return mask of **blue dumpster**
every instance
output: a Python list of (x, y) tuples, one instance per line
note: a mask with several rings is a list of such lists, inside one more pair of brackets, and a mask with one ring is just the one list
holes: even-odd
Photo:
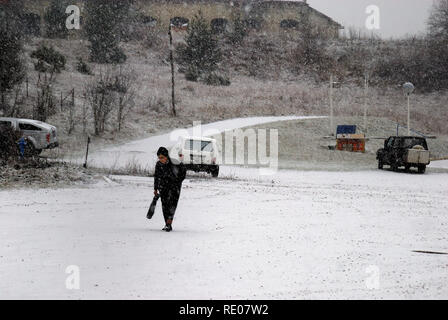
[(357, 126), (355, 125), (338, 125), (337, 128), (337, 135), (342, 134), (356, 134)]

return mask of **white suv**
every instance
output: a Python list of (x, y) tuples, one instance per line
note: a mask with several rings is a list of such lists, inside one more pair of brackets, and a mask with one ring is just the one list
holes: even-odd
[(0, 128), (3, 127), (10, 126), (15, 130), (20, 132), (23, 137), (27, 138), (28, 142), (27, 147), (29, 153), (34, 154), (40, 154), (43, 149), (50, 149), (58, 147), (59, 145), (57, 138), (57, 131), (56, 127), (40, 121), (27, 119), (9, 118), (0, 118)]
[(203, 137), (182, 137), (176, 145), (171, 149), (171, 158), (175, 159), (181, 162), (185, 165), (186, 169), (197, 172), (202, 171), (212, 174), (213, 177), (217, 177), (219, 173), (219, 167), (218, 162), (219, 154), (216, 141), (215, 139)]

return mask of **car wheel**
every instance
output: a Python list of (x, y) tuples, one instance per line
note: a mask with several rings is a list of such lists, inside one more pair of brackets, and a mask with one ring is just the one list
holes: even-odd
[(410, 165), (406, 165), (405, 167), (405, 171), (407, 172), (411, 172), (410, 171), (411, 166)]
[(426, 165), (419, 165), (418, 168), (418, 173), (423, 174), (425, 173), (426, 169)]
[(378, 169), (382, 170), (383, 168), (383, 164), (382, 160), (378, 160)]
[(217, 165), (216, 167), (211, 169), (212, 178), (213, 177), (215, 178), (218, 177), (219, 173), (219, 168)]
[(29, 142), (28, 142), (25, 147), (25, 152), (24, 152), (26, 157), (32, 157), (36, 155), (37, 154), (37, 150), (34, 146), (33, 143)]

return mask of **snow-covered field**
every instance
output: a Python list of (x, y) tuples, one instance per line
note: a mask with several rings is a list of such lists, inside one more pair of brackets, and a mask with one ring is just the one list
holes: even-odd
[(434, 168), (439, 168), (448, 169), (448, 160), (441, 160), (437, 161), (432, 161), (429, 166), (429, 167)]
[[(14, 190), (0, 191), (0, 298), (78, 298), (210, 299), (237, 299), (363, 298), (448, 299), (448, 256), (413, 252), (413, 250), (448, 252), (448, 177), (447, 173), (406, 174), (383, 171), (342, 172), (280, 171), (274, 176), (258, 177), (255, 169), (223, 168), (222, 175), (235, 179), (213, 179), (200, 175), (189, 176), (185, 182), (172, 234), (160, 231), (163, 225), (159, 206), (153, 221), (146, 220), (145, 215), (151, 198), (152, 178), (112, 177), (113, 182), (102, 181), (90, 186), (62, 189)], [(80, 289), (66, 289), (66, 278), (76, 276), (75, 268), (79, 268)]]
[[(129, 165), (140, 166), (144, 168), (152, 168), (157, 160), (156, 155), (157, 150), (160, 146), (171, 147), (177, 142), (179, 137), (186, 136), (212, 136), (230, 130), (280, 121), (324, 118), (320, 116), (277, 116), (275, 117), (258, 117), (238, 118), (205, 124), (198, 123), (188, 128), (174, 130), (168, 133), (130, 142), (122, 145), (102, 149), (89, 155), (89, 166), (100, 168), (115, 168), (113, 169), (123, 168)], [(75, 158), (72, 162), (83, 163), (84, 159)]]

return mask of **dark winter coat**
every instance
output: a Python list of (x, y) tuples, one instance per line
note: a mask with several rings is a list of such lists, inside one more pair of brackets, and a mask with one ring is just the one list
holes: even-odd
[(159, 160), (156, 165), (154, 180), (154, 189), (159, 191), (160, 193), (162, 204), (162, 209), (165, 221), (167, 222), (173, 219), (175, 214), (180, 195), (183, 180), (185, 179), (186, 173), (185, 166), (181, 163), (178, 165), (173, 165), (170, 158), (168, 163), (162, 164)]
[(155, 168), (154, 183), (154, 189), (159, 190), (161, 194), (169, 190), (176, 190), (181, 188), (183, 180), (184, 180), (186, 175), (186, 171), (185, 166), (181, 163), (177, 165), (173, 164), (169, 158), (168, 163), (164, 164), (158, 161)]

